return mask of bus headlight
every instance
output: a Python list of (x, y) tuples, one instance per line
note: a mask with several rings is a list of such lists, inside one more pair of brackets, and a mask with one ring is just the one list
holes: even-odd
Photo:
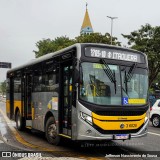
[(92, 117), (82, 112), (80, 112), (80, 116), (83, 120), (92, 125)]

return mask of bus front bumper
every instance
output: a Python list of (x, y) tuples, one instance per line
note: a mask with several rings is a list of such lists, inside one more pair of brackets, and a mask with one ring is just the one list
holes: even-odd
[[(90, 125), (86, 123), (83, 121), (81, 121), (77, 131), (78, 131), (77, 134), (78, 132), (76, 140), (115, 140), (115, 135), (113, 134), (102, 134), (96, 130)], [(149, 119), (147, 119), (144, 124), (143, 126), (137, 133), (133, 133), (129, 134), (128, 139), (135, 138), (137, 138), (142, 137), (147, 135), (148, 126), (149, 122)]]

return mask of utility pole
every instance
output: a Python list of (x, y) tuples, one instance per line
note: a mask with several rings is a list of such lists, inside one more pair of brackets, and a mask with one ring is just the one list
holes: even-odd
[(112, 37), (113, 25), (113, 20), (119, 18), (117, 17), (116, 17), (106, 16), (111, 19), (111, 46), (112, 44)]

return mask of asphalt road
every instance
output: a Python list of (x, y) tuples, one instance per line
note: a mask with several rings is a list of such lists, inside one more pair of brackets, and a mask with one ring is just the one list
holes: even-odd
[[(122, 157), (125, 156), (131, 156), (131, 154), (135, 156), (137, 158), (124, 158), (127, 159), (152, 159), (158, 155), (160, 156), (160, 128), (154, 128), (150, 122), (148, 130), (148, 134), (146, 137), (138, 138), (130, 140), (122, 141), (118, 141), (104, 142), (97, 144), (92, 143), (94, 142), (88, 143), (78, 144), (78, 145), (74, 143), (69, 141), (69, 142), (64, 143), (64, 145), (58, 147), (56, 146), (51, 145), (47, 143), (45, 137), (44, 139), (44, 134), (35, 131), (31, 132), (32, 131), (18, 132), (26, 141), (27, 141), (38, 146), (44, 146), (49, 149), (53, 151), (54, 152), (49, 152), (52, 154), (57, 157), (66, 156), (77, 157), (87, 159), (90, 157), (95, 158), (104, 158), (113, 160), (124, 159), (122, 158), (114, 158), (117, 156), (121, 155)], [(1, 131), (2, 135), (6, 135), (6, 139), (9, 139), (12, 145), (15, 144), (21, 149), (22, 148), (28, 148), (16, 141), (15, 137), (11, 136), (12, 132), (11, 134), (8, 128), (6, 132), (5, 129), (4, 129), (2, 130)], [(4, 113), (5, 111), (5, 103), (1, 102), (0, 103), (0, 108)], [(0, 128), (5, 128), (6, 127), (1, 127), (5, 124), (7, 129), (7, 124), (3, 123), (2, 122)], [(3, 120), (3, 118), (1, 114), (0, 117), (1, 123)], [(2, 144), (5, 145), (3, 144), (5, 143), (0, 143), (0, 147)], [(160, 157), (156, 158), (153, 159), (160, 159)], [(9, 124), (13, 125), (14, 128), (14, 124)], [(34, 150), (33, 147), (32, 150)]]
[(2, 159), (3, 160), (7, 159), (6, 160), (12, 159), (16, 159), (15, 160), (19, 158), (17, 158), (12, 157), (11, 159), (11, 153), (18, 152), (18, 149), (5, 143), (1, 140), (0, 141), (0, 160)]

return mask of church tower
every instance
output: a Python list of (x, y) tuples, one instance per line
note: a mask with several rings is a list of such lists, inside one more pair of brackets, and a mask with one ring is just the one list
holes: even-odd
[(87, 6), (88, 5), (86, 2), (86, 10), (83, 22), (80, 33), (81, 35), (86, 34), (94, 33), (93, 32), (93, 30), (89, 16)]

